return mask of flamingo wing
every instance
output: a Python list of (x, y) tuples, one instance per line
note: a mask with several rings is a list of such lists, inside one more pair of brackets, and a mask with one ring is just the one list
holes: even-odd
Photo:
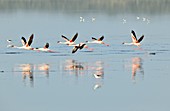
[(81, 44), (79, 48), (81, 49), (79, 50), (83, 49), (86, 44), (84, 43), (82, 44)]
[(103, 36), (99, 38), (98, 41), (102, 41), (104, 38), (104, 36)]
[(62, 35), (62, 38), (66, 41), (70, 41), (66, 36)]
[(27, 43), (25, 38), (23, 37), (22, 36), (21, 41), (24, 47), (26, 44)]
[(132, 40), (135, 44), (137, 42), (137, 38), (135, 33), (132, 29), (131, 34)]
[(78, 37), (78, 33), (76, 33), (72, 38), (70, 41), (70, 42), (74, 42), (77, 38)]
[(29, 38), (27, 43), (26, 46), (30, 46), (32, 44), (34, 35), (33, 33)]
[(98, 40), (96, 38), (92, 37), (92, 40)]
[(74, 53), (78, 50), (78, 46), (74, 46), (72, 50), (72, 53)]
[(138, 41), (139, 43), (143, 40), (144, 36), (143, 34), (139, 39)]
[(46, 43), (44, 47), (45, 48), (49, 48), (49, 43)]

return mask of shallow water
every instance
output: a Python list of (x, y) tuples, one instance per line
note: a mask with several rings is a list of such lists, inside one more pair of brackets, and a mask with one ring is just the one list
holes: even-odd
[[(0, 12), (0, 33), (1, 43), (0, 56), (1, 60), (0, 69), (0, 110), (6, 111), (10, 111), (14, 110), (19, 111), (35, 111), (39, 110), (43, 111), (52, 110), (97, 110), (101, 111), (105, 110), (130, 111), (152, 111), (169, 110), (170, 88), (169, 90), (170, 78), (169, 70), (170, 66), (170, 60), (169, 56), (170, 52), (170, 40), (169, 27), (170, 23), (167, 5), (165, 1), (161, 3), (165, 6), (165, 13), (163, 13), (162, 9), (153, 14), (142, 11), (138, 13), (131, 11), (115, 13), (109, 12), (105, 10), (102, 12), (88, 10), (84, 12), (86, 8), (78, 11), (74, 9), (69, 12), (68, 9), (64, 10), (50, 9), (48, 7), (43, 10), (26, 8), (23, 10), (14, 7), (12, 8), (4, 8), (5, 12)], [(88, 44), (89, 48), (94, 48), (94, 51), (90, 51), (86, 49), (81, 50), (72, 55), (71, 53), (72, 47), (57, 44), (57, 41), (62, 41), (61, 35), (64, 35), (70, 38), (77, 32), (79, 33), (77, 43), (91, 39), (92, 36), (97, 38), (103, 35), (105, 36), (104, 42), (111, 45), (107, 47), (103, 45), (93, 44)], [(19, 46), (21, 45), (20, 38), (23, 36), (27, 38), (34, 32), (35, 35), (32, 47), (42, 47), (46, 42), (50, 42), (50, 49), (57, 51), (57, 53), (47, 53), (7, 48), (7, 39), (11, 39), (13, 43)], [(131, 30), (135, 31), (139, 38), (143, 33), (145, 37), (140, 48), (133, 46), (126, 46), (122, 45), (122, 42), (130, 42), (131, 40), (130, 34)], [(83, 17), (85, 22), (80, 22), (80, 17)], [(94, 74), (102, 75), (95, 79)], [(95, 21), (91, 20), (95, 17)]]

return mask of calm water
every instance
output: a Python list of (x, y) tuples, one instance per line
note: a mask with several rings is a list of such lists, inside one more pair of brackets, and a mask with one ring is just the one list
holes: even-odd
[[(64, 9), (63, 6), (68, 5), (67, 1), (62, 2), (60, 1), (46, 3), (42, 2), (15, 2), (14, 3), (9, 0), (6, 2), (0, 1), (2, 7), (0, 15), (0, 48), (0, 56), (1, 60), (0, 69), (0, 110), (5, 111), (38, 111), (61, 110), (65, 111), (70, 110), (79, 110), (83, 111), (92, 110), (104, 111), (102, 110), (131, 111), (151, 111), (170, 110), (170, 90), (169, 86), (170, 82), (170, 75), (169, 71), (170, 67), (170, 40), (169, 27), (170, 23), (169, 4), (169, 0), (150, 2), (145, 1), (129, 0), (127, 3), (122, 0), (116, 2), (108, 0), (105, 5), (102, 1), (98, 2), (94, 0), (86, 2), (86, 4), (79, 6), (77, 5), (82, 4), (81, 0), (70, 2), (72, 5)], [(89, 44), (89, 48), (94, 48), (93, 52), (84, 49), (74, 54), (71, 54), (72, 47), (56, 44), (58, 40), (62, 41), (61, 34), (65, 35), (71, 38), (77, 31), (79, 34), (77, 43), (91, 39), (92, 36), (96, 37), (105, 36), (104, 42), (110, 44), (110, 47), (96, 44)], [(12, 39), (14, 44), (21, 45), (20, 38), (24, 35), (27, 39), (33, 32), (35, 35), (32, 47), (42, 47), (46, 42), (50, 42), (50, 49), (57, 51), (59, 53), (47, 53), (7, 48), (7, 39)], [(122, 42), (131, 42), (130, 31), (132, 30), (136, 31), (137, 36), (145, 35), (141, 48), (133, 46), (123, 46)], [(101, 74), (102, 78), (95, 78), (93, 74)], [(107, 5), (107, 9), (102, 10), (101, 6)], [(154, 9), (151, 5), (161, 6)], [(85, 22), (79, 21), (82, 16)], [(112, 8), (116, 6), (125, 6), (120, 9), (120, 7)], [(95, 2), (97, 7), (89, 8), (95, 4)], [(128, 6), (134, 6), (129, 9)], [(141, 12), (138, 8), (142, 8)], [(112, 10), (120, 10), (118, 11), (110, 11)], [(91, 18), (95, 18), (94, 22)]]

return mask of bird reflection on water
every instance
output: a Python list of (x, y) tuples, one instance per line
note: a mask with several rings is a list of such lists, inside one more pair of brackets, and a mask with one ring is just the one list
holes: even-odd
[(75, 60), (69, 59), (65, 61), (62, 65), (63, 69), (62, 70), (67, 72), (65, 73), (72, 75), (76, 75), (78, 78), (80, 74), (81, 75), (87, 76), (90, 74), (92, 76), (88, 76), (93, 78), (94, 78), (94, 82), (93, 89), (95, 90), (101, 88), (103, 86), (104, 72), (104, 65), (103, 67), (104, 63), (102, 61), (88, 62), (89, 63), (83, 62), (79, 62)]
[(68, 61), (67, 59), (63, 65), (63, 66), (64, 69), (62, 70), (67, 71), (68, 71), (69, 74), (74, 74), (78, 76), (79, 74), (83, 74), (83, 70), (86, 70), (86, 66), (85, 68), (84, 63), (76, 61), (76, 60), (69, 59)]
[(132, 70), (131, 74), (132, 72), (131, 77), (132, 80), (135, 84), (137, 81), (137, 72), (139, 75), (138, 76), (140, 80), (140, 78), (143, 79), (144, 77), (144, 73), (143, 64), (143, 60), (139, 57), (134, 57), (132, 58), (130, 64), (131, 62), (131, 65), (127, 65), (126, 63), (126, 68), (128, 68), (128, 70), (131, 66), (131, 72)]
[(50, 65), (48, 64), (39, 64), (38, 66), (38, 70), (42, 72), (41, 73), (45, 74), (48, 79), (49, 75), (49, 71)]
[(34, 86), (34, 82), (33, 69), (33, 65), (31, 64), (22, 64), (18, 66), (19, 70), (20, 68), (22, 73), (22, 78), (25, 85), (26, 85), (26, 78), (28, 77), (30, 82), (30, 86), (33, 87)]
[(94, 69), (95, 67), (94, 71), (95, 71), (94, 75), (95, 79), (95, 83), (93, 87), (94, 90), (101, 88), (103, 86), (104, 72), (103, 64), (105, 64), (101, 61), (96, 61), (95, 64)]
[(94, 76), (96, 79), (103, 78), (104, 77), (104, 73), (103, 62), (99, 61), (96, 61), (95, 63), (96, 67), (95, 65), (95, 71)]
[(139, 70), (139, 74), (140, 72), (143, 76), (144, 75), (144, 71), (142, 65), (142, 59), (138, 57), (134, 57), (133, 59), (132, 57), (132, 80), (135, 80), (137, 70), (138, 72)]
[[(62, 69), (59, 70), (66, 72), (64, 74), (75, 75), (77, 79), (79, 76), (87, 78), (86, 77), (93, 79), (93, 89), (95, 90), (101, 88), (103, 86), (104, 72), (104, 63), (101, 61), (80, 62), (76, 60), (70, 59), (63, 61), (61, 65)], [(22, 75), (22, 79), (25, 86), (31, 85), (29, 86), (34, 87), (35, 78), (39, 77), (41, 75), (45, 75), (46, 78), (49, 78), (50, 66), (49, 64), (44, 63), (42, 64), (22, 64), (16, 65), (15, 64), (13, 73), (21, 73)]]
[(20, 65), (16, 65), (14, 66), (14, 70), (15, 74), (17, 71), (17, 73), (20, 72), (22, 73), (22, 78), (25, 86), (27, 86), (28, 82), (27, 84), (27, 78), (30, 79), (28, 80), (31, 87), (34, 87), (34, 82), (35, 74), (45, 74), (48, 79), (49, 75), (49, 68), (50, 68), (49, 64), (37, 64), (39, 65), (31, 64), (18, 64)]

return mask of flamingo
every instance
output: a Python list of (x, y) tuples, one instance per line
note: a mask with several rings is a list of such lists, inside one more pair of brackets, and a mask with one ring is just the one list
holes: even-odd
[(71, 38), (73, 39), (68, 39), (66, 36), (62, 35), (62, 38), (66, 41), (64, 42), (58, 41), (57, 43), (61, 44), (65, 44), (69, 46), (74, 45), (75, 45), (75, 42), (74, 42), (77, 38), (78, 37), (78, 33), (77, 33)]
[(49, 43), (46, 43), (44, 47), (42, 48), (35, 48), (33, 49), (37, 51), (48, 52), (52, 52), (50, 53), (56, 52), (49, 49)]
[(127, 45), (135, 45), (139, 47), (141, 44), (139, 43), (143, 40), (144, 36), (143, 34), (138, 40), (135, 33), (132, 29), (131, 34), (132, 42), (130, 43), (123, 42), (122, 44)]
[(90, 43), (103, 44), (107, 46), (109, 46), (109, 44), (105, 44), (102, 40), (104, 39), (104, 36), (100, 37), (99, 39), (97, 39), (93, 37), (92, 38), (93, 41), (86, 41), (86, 43)]
[[(27, 42), (26, 39), (23, 37), (21, 37), (21, 41), (23, 46), (8, 45), (10, 46), (7, 47), (11, 47), (21, 49), (29, 50), (33, 50), (34, 48), (31, 47), (31, 45), (33, 41), (34, 34), (32, 34), (29, 38)], [(8, 42), (10, 41), (8, 40), (7, 40)], [(11, 39), (10, 42), (12, 42)]]
[(85, 43), (80, 43), (78, 44), (77, 44), (73, 47), (72, 52), (73, 53), (75, 53), (79, 48), (79, 50), (83, 49), (86, 45)]

